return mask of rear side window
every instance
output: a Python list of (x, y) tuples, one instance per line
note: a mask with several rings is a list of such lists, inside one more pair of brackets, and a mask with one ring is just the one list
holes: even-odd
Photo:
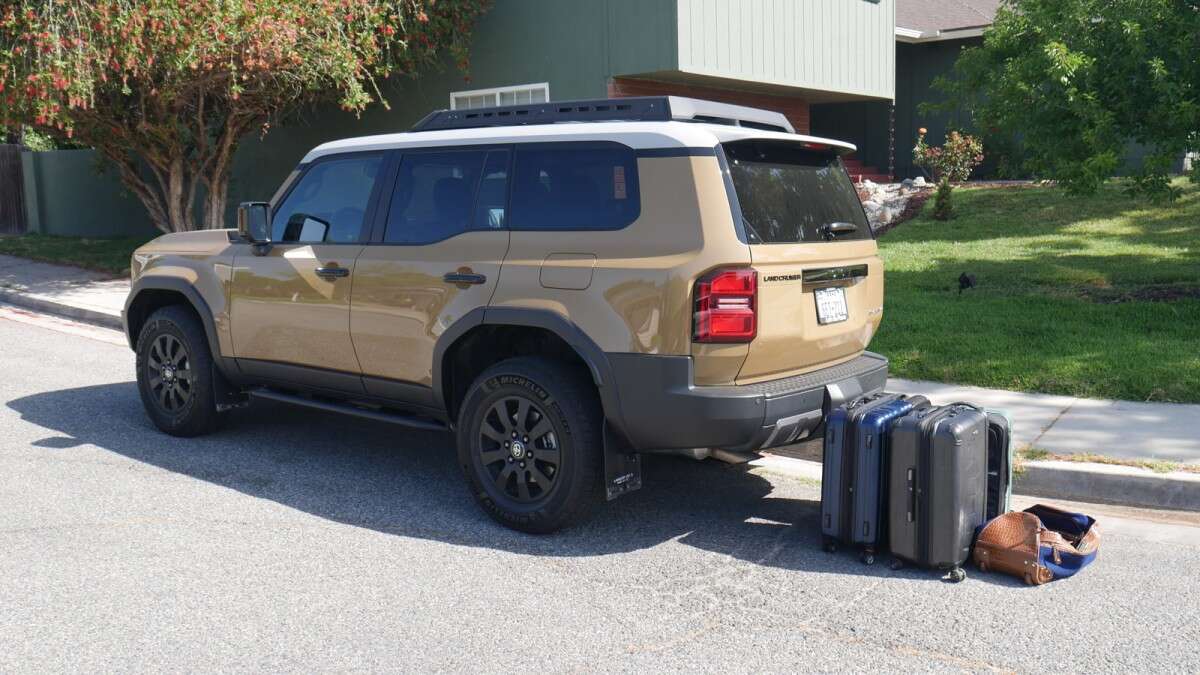
[(750, 244), (859, 240), (872, 238), (871, 231), (855, 189), (836, 155), (807, 149), (795, 143), (774, 141), (742, 141), (723, 145), (748, 240)]
[(370, 154), (321, 161), (309, 167), (276, 210), (272, 222), (272, 239), (277, 242), (322, 243), (351, 243), (358, 242), (369, 200), (382, 160), (382, 154)]
[(611, 230), (623, 228), (636, 220), (640, 212), (640, 197), (635, 152), (628, 147), (613, 143), (590, 143), (586, 144), (532, 144), (516, 148), (510, 227), (520, 230)]
[(385, 243), (408, 244), (421, 244), (437, 242), (471, 230), (503, 229), (506, 224), (508, 150), (488, 151), (456, 151), (411, 153), (403, 155), (392, 196), (384, 237)]

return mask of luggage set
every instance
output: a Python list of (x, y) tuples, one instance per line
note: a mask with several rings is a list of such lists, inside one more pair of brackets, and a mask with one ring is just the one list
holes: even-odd
[[(894, 569), (907, 562), (926, 568), (948, 571), (951, 581), (961, 581), (966, 576), (962, 566), (975, 549), (975, 560), (981, 569), (1002, 571), (1024, 578), (1030, 585), (1073, 574), (1094, 559), (1098, 536), (1091, 518), (1039, 505), (1021, 513), (1008, 513), (1012, 478), (1011, 425), (1007, 415), (965, 403), (933, 407), (925, 397), (882, 393), (858, 399), (829, 412), (824, 439), (821, 520), (824, 549), (833, 552), (839, 543), (860, 546), (864, 564), (874, 564), (876, 554), (886, 548), (895, 556)], [(1069, 555), (1070, 564), (1060, 562)]]

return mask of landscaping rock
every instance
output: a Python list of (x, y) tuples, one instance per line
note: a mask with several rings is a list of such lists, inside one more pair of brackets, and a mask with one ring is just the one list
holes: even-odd
[(856, 188), (873, 230), (878, 230), (894, 222), (904, 214), (908, 201), (926, 189), (916, 185), (914, 180), (906, 180), (900, 183), (879, 184), (864, 180)]
[(926, 187), (927, 183), (924, 177), (920, 176), (912, 179), (912, 184), (916, 187)]

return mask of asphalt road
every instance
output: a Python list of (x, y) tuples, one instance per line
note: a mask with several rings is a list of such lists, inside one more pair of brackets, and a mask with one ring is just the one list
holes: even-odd
[(936, 670), (1199, 671), (1200, 667), (1200, 534), (1195, 517), (1094, 507), (1104, 531), (1100, 560), (1078, 577), (1038, 588), (972, 570), (964, 583), (953, 585), (924, 572), (863, 566), (851, 555), (819, 551), (817, 489), (800, 481), (712, 462), (660, 459), (647, 462), (645, 489), (611, 504), (586, 526), (544, 538), (521, 535), (496, 526), (468, 501), (447, 437), (258, 403), (214, 436), (184, 441), (158, 434), (145, 418), (132, 381), (132, 354), (110, 334), (0, 312), (0, 671), (286, 670), (525, 671), (625, 670), (788, 671)]

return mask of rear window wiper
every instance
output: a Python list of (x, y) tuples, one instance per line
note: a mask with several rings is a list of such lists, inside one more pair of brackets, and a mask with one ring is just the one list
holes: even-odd
[(826, 239), (832, 239), (841, 234), (846, 234), (858, 231), (858, 226), (849, 222), (833, 222), (822, 226), (820, 230)]

